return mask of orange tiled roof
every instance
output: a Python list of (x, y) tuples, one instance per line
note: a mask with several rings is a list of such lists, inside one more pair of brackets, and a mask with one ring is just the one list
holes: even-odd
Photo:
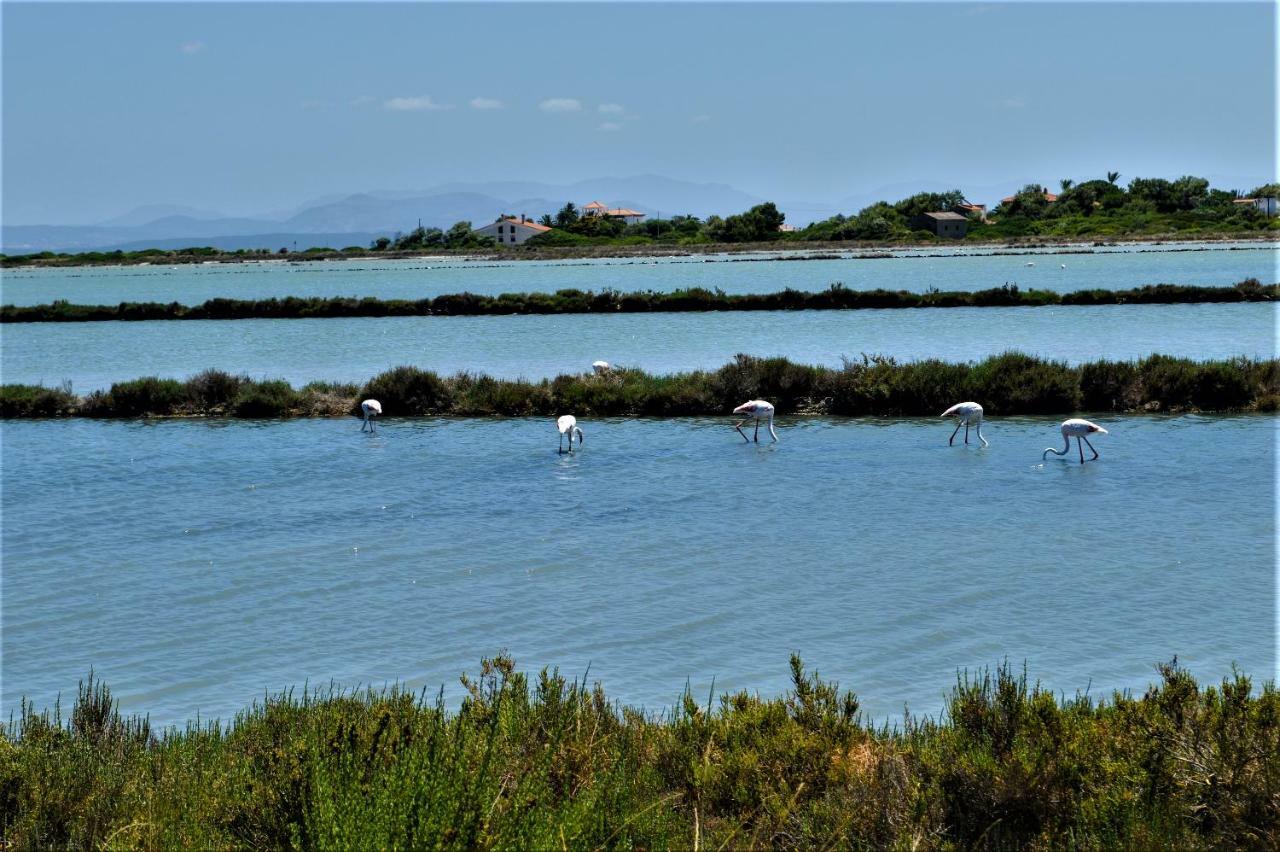
[(584, 209), (598, 209), (603, 210), (607, 208), (602, 203), (598, 201), (594, 201), (584, 205)]
[(551, 228), (528, 219), (521, 221), (519, 217), (504, 217), (502, 221), (525, 226), (530, 228), (536, 231), (543, 232), (551, 230)]
[(643, 216), (647, 214), (627, 208), (618, 208), (616, 209), (610, 209), (606, 211), (606, 215), (611, 216), (623, 217), (636, 216)]

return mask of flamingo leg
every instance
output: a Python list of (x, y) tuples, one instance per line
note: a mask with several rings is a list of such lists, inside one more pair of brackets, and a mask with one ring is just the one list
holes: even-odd
[(952, 435), (949, 440), (949, 446), (953, 446), (953, 442), (956, 435), (959, 431), (962, 422), (958, 418), (956, 425), (956, 427)]
[(744, 439), (744, 441), (750, 443), (749, 439), (746, 438), (745, 434), (740, 427), (747, 421), (743, 420), (736, 424), (734, 428)]
[(964, 442), (967, 446), (969, 443), (969, 422), (967, 419), (964, 421), (965, 429), (965, 437)]
[(1080, 462), (1082, 465), (1085, 461), (1083, 455), (1083, 445), (1080, 436), (1077, 436), (1077, 445), (1079, 452), (1080, 458)]
[(755, 418), (755, 426), (753, 438), (754, 442), (758, 442), (759, 418)]
[(558, 453), (563, 454), (564, 451), (563, 446), (563, 433), (560, 433), (560, 443), (558, 449)]
[(1088, 444), (1093, 454), (1092, 458), (1089, 460), (1095, 460), (1099, 458), (1099, 455), (1097, 451), (1089, 441), (1087, 437), (1082, 436), (1086, 444)]

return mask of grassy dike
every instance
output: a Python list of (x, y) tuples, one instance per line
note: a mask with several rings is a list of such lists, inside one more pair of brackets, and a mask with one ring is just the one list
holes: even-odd
[(1158, 679), (1140, 696), (1116, 693), (1106, 700), (1053, 695), (1009, 668), (957, 680), (938, 719), (908, 716), (899, 728), (876, 727), (861, 717), (858, 698), (791, 660), (792, 688), (778, 699), (742, 692), (703, 702), (690, 695), (660, 716), (617, 705), (602, 690), (545, 670), (529, 677), (500, 655), (463, 680), (469, 694), (455, 711), (437, 697), (389, 691), (276, 695), (239, 713), (232, 724), (204, 723), (156, 732), (144, 718), (123, 718), (102, 683), (83, 682), (68, 716), (24, 706), (0, 737), (0, 832), (5, 848), (593, 849), (884, 848), (921, 849), (1275, 849), (1280, 842), (1280, 694), (1270, 682), (1257, 691), (1242, 673), (1203, 687), (1175, 663), (1158, 667)]
[(1015, 284), (978, 291), (926, 291), (852, 290), (839, 283), (817, 292), (788, 289), (769, 294), (731, 294), (699, 288), (662, 292), (637, 292), (562, 290), (552, 293), (507, 293), (495, 296), (460, 293), (415, 300), (344, 297), (291, 297), (250, 300), (214, 298), (197, 305), (123, 302), (117, 305), (82, 305), (62, 301), (32, 306), (0, 306), (0, 323), (186, 320), (284, 319), (416, 316), (464, 316), (742, 311), (886, 309), (973, 307), (1031, 307), (1096, 305), (1273, 302), (1280, 298), (1280, 285), (1263, 285), (1255, 278), (1231, 286), (1151, 285), (1125, 290), (1093, 289), (1062, 294), (1044, 290), (1022, 290)]
[(382, 373), (362, 386), (316, 382), (297, 390), (284, 380), (256, 380), (211, 369), (183, 381), (150, 377), (114, 384), (109, 390), (78, 397), (68, 389), (12, 384), (0, 386), (0, 418), (196, 416), (224, 416), (248, 418), (356, 415), (360, 399), (371, 397), (381, 400), (386, 416), (554, 416), (571, 411), (579, 416), (671, 416), (724, 415), (747, 398), (772, 400), (780, 414), (934, 416), (960, 399), (981, 401), (988, 415), (1057, 414), (1079, 411), (1228, 411), (1280, 409), (1280, 360), (1195, 361), (1158, 355), (1137, 362), (1098, 361), (1076, 366), (1012, 352), (974, 363), (952, 363), (936, 360), (899, 363), (889, 357), (865, 356), (838, 369), (742, 355), (719, 369), (659, 376), (623, 367), (603, 376), (579, 374), (538, 381), (504, 380), (465, 373), (446, 378), (408, 365)]

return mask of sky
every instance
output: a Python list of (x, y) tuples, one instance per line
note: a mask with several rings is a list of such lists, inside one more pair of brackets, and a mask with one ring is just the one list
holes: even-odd
[(374, 190), (415, 190), (450, 181), (534, 180), (560, 184), (593, 177), (650, 174), (731, 185), (762, 198), (831, 201), (889, 184), (925, 180), (955, 185), (1088, 179), (1116, 169), (1123, 177), (1195, 174), (1263, 181), (1276, 174), (1276, 13), (1274, 4), (946, 3), (491, 4), (5, 3), (0, 7), (3, 85), (0, 213), (8, 224), (94, 223), (144, 204), (177, 204), (243, 216), (288, 210), (314, 197)]

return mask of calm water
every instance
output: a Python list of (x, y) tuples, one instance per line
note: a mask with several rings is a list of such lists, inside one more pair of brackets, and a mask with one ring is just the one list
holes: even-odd
[(585, 421), (586, 448), (560, 457), (550, 420), (385, 420), (376, 438), (361, 434), (354, 419), (271, 422), (3, 423), (3, 713), (13, 711), (24, 694), (45, 705), (93, 667), (117, 692), (125, 710), (147, 710), (161, 723), (230, 714), (264, 692), (302, 683), (381, 684), (392, 679), (458, 694), (456, 676), (503, 647), (525, 668), (553, 665), (603, 681), (611, 696), (655, 708), (671, 704), (682, 687), (782, 691), (790, 650), (857, 691), (875, 716), (936, 710), (957, 669), (993, 665), (1006, 656), (1057, 689), (1142, 688), (1157, 661), (1177, 657), (1199, 675), (1219, 678), (1234, 662), (1260, 679), (1275, 674), (1274, 448), (1278, 419), (1257, 417), (1104, 418), (1112, 433), (1094, 440), (1103, 458), (1085, 466), (1040, 454), (1058, 439), (1055, 419), (1012, 418), (988, 423), (989, 449), (947, 448), (948, 424), (934, 420), (783, 419), (778, 444), (744, 445), (725, 419)]
[(874, 352), (906, 359), (937, 357), (953, 360), (977, 359), (1011, 349), (1077, 362), (1103, 358), (1139, 358), (1155, 352), (1198, 358), (1275, 355), (1277, 306), (1258, 304), (880, 310), (583, 316), (443, 317), (104, 323), (18, 324), (0, 326), (3, 382), (56, 384), (69, 379), (79, 393), (108, 386), (114, 381), (154, 375), (182, 378), (209, 367), (303, 383), (314, 380), (364, 381), (387, 368), (408, 363), (447, 374), (469, 369), (501, 377), (536, 378), (583, 371), (596, 358), (661, 372), (720, 367), (738, 353), (787, 356), (802, 362), (839, 366), (842, 357)]
[(413, 299), (465, 291), (484, 294), (523, 291), (553, 291), (564, 288), (668, 291), (692, 286), (718, 287), (729, 293), (770, 292), (788, 287), (817, 291), (838, 280), (854, 289), (970, 290), (999, 286), (1007, 282), (1061, 292), (1094, 288), (1117, 289), (1156, 283), (1227, 285), (1252, 277), (1271, 283), (1277, 281), (1277, 245), (1251, 243), (1210, 250), (1191, 244), (1093, 249), (1095, 254), (989, 254), (990, 249), (966, 249), (958, 256), (924, 256), (919, 252), (897, 252), (889, 259), (777, 260), (775, 255), (759, 255), (749, 262), (724, 256), (628, 259), (589, 261), (495, 263), (444, 258), (391, 261), (282, 262), (4, 271), (0, 278), (0, 302), (22, 305), (65, 299), (78, 303), (111, 304), (123, 301), (202, 302), (212, 297), (259, 298), (274, 296), (370, 296)]

